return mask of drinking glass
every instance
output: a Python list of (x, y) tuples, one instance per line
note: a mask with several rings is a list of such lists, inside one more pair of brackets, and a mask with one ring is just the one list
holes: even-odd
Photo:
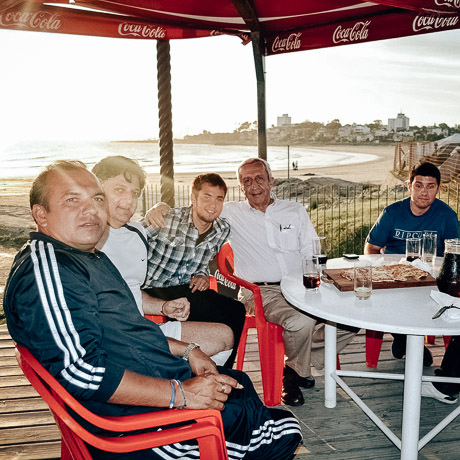
[(437, 233), (423, 233), (422, 255), (422, 259), (425, 263), (434, 265), (436, 257), (437, 249)]
[(372, 264), (364, 262), (354, 263), (354, 271), (353, 275), (354, 283), (354, 292), (356, 297), (360, 300), (364, 300), (368, 299), (371, 295), (372, 291)]
[(318, 263), (318, 259), (313, 257), (303, 258), (303, 284), (307, 290), (312, 290), (317, 291), (320, 285), (320, 267)]
[(410, 262), (411, 262), (421, 257), (421, 238), (407, 238), (406, 241), (406, 260)]
[(326, 246), (326, 236), (317, 236), (319, 237), (314, 237), (312, 242), (313, 248), (313, 258), (316, 258), (320, 267), (321, 274), (326, 267), (327, 259), (328, 259), (327, 255)]

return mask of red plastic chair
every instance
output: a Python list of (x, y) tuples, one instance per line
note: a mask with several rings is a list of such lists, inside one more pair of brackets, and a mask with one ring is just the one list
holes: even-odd
[[(216, 460), (228, 460), (220, 412), (216, 410), (173, 409), (143, 414), (118, 417), (100, 416), (88, 410), (67, 392), (32, 355), (27, 349), (21, 346), (17, 346), (16, 356), (19, 364), (28, 380), (50, 408), (61, 432), (61, 460), (93, 460), (85, 444), (91, 445), (104, 451), (122, 453), (131, 452), (193, 439), (198, 441), (201, 459)], [(69, 408), (93, 425), (114, 433), (113, 437), (93, 434), (86, 430), (74, 417)], [(185, 422), (184, 426), (162, 429), (158, 431), (138, 434), (129, 434), (130, 431), (150, 429)], [(116, 433), (128, 433), (121, 438)]]
[[(373, 368), (377, 367), (378, 362), (382, 344), (383, 335), (384, 333), (380, 331), (366, 330), (366, 365)], [(443, 336), (444, 344), (445, 348), (447, 348), (451, 337), (449, 336)], [(426, 336), (427, 343), (434, 344), (435, 336)]]
[(217, 260), (219, 271), (224, 277), (238, 285), (252, 291), (254, 296), (255, 312), (255, 316), (248, 316), (247, 314), (238, 349), (236, 368), (242, 371), (246, 347), (248, 328), (257, 328), (259, 354), (261, 367), (262, 381), (264, 397), (264, 401), (267, 406), (275, 406), (281, 403), (282, 380), (284, 365), (284, 342), (282, 336), (283, 330), (281, 326), (267, 321), (264, 314), (262, 300), (259, 287), (236, 276), (229, 270), (233, 268), (233, 252), (229, 243), (225, 243), (217, 255)]
[[(443, 336), (443, 338), (445, 349), (447, 349), (449, 343), (451, 338), (451, 336)], [(435, 342), (435, 336), (426, 336), (426, 342), (430, 344), (434, 344)]]

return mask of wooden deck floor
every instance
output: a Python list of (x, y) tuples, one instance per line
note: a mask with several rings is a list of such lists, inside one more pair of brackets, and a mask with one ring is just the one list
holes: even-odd
[[(336, 460), (369, 459), (387, 460), (399, 458), (399, 451), (351, 400), (339, 390), (336, 409), (324, 408), (323, 376), (318, 372), (316, 387), (304, 391), (306, 404), (299, 408), (289, 408), (300, 419), (304, 436), (304, 444), (298, 448), (295, 460), (330, 459)], [(52, 418), (45, 405), (26, 381), (15, 360), (13, 344), (4, 325), (0, 325), (0, 459), (31, 460), (58, 459), (60, 454), (59, 435)], [(347, 382), (388, 425), (399, 437), (401, 428), (402, 382), (355, 379), (348, 378)], [(456, 460), (460, 458), (460, 445), (458, 433), (460, 420), (456, 420), (419, 452), (419, 459), (434, 460)], [(366, 370), (364, 362), (364, 335), (359, 334), (340, 357), (343, 369)], [(422, 402), (421, 434), (425, 433), (453, 408), (425, 398)], [(258, 392), (261, 393), (261, 379), (255, 335), (250, 335), (244, 368), (252, 379)], [(388, 371), (402, 371), (405, 362), (392, 359), (390, 351), (391, 336), (385, 336), (378, 369)], [(443, 354), (442, 339), (437, 337), (437, 345), (429, 345), (435, 358), (435, 364), (439, 364)]]

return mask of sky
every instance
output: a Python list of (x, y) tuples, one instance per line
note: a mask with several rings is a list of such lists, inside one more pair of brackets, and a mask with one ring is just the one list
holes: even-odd
[[(0, 30), (0, 145), (26, 140), (134, 140), (158, 138), (158, 123), (156, 60), (156, 42), (16, 31)], [(460, 123), (460, 29), (412, 37), (271, 56), (266, 58), (267, 126), (276, 125), (276, 117), (288, 112), (294, 124), (306, 120), (326, 123), (337, 118), (342, 123), (368, 123), (378, 119), (385, 123), (401, 111), (409, 117), (411, 125), (431, 125), (444, 122), (452, 126)], [(173, 128), (175, 138), (208, 130), (212, 132), (231, 132), (244, 122), (257, 120), (256, 79), (251, 45), (243, 46), (237, 37), (218, 37), (171, 41)]]

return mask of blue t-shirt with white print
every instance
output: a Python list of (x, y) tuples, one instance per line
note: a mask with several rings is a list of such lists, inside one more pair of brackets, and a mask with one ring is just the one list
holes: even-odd
[(406, 238), (422, 238), (424, 233), (437, 233), (437, 255), (441, 256), (444, 252), (444, 239), (459, 238), (459, 231), (457, 215), (453, 209), (439, 199), (435, 199), (428, 210), (423, 214), (419, 216), (414, 215), (410, 208), (410, 198), (396, 202), (386, 207), (382, 212), (366, 238), (366, 242), (379, 247), (385, 247), (385, 253), (394, 254), (404, 254), (406, 249)]

